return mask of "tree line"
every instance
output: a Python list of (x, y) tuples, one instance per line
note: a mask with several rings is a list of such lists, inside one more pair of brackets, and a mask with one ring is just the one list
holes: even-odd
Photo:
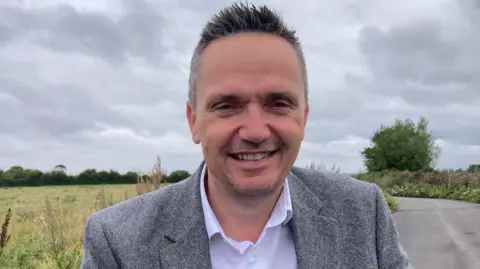
[[(108, 184), (135, 184), (141, 179), (145, 180), (150, 176), (148, 175), (135, 172), (120, 173), (114, 170), (104, 171), (98, 171), (95, 169), (87, 169), (75, 175), (67, 174), (65, 165), (58, 165), (51, 171), (44, 172), (36, 169), (26, 169), (20, 166), (13, 166), (4, 171), (0, 170), (0, 187), (13, 187), (65, 185), (85, 185)], [(189, 177), (190, 173), (184, 170), (176, 170), (167, 175), (166, 173), (160, 173), (161, 180), (159, 181), (166, 183), (174, 183)]]
[[(435, 170), (435, 165), (441, 153), (440, 147), (436, 144), (434, 135), (428, 130), (428, 121), (422, 117), (416, 123), (409, 119), (402, 120), (398, 119), (390, 126), (381, 126), (374, 133), (370, 139), (371, 145), (360, 152), (367, 173), (378, 172), (397, 172), (401, 171), (420, 172), (430, 172)], [(66, 166), (59, 164), (52, 171), (44, 172), (34, 169), (25, 169), (20, 166), (14, 166), (5, 171), (0, 170), (0, 187), (27, 186), (62, 185), (103, 184), (134, 184), (141, 178), (149, 177), (146, 175), (141, 175), (135, 172), (129, 172), (122, 174), (112, 170), (108, 171), (98, 171), (94, 169), (87, 169), (76, 175), (70, 175), (66, 173)], [(190, 176), (189, 172), (184, 170), (174, 171), (168, 175), (157, 165), (158, 174), (161, 174), (161, 181), (167, 183), (177, 182)], [(458, 169), (455, 171), (480, 172), (480, 164), (470, 164), (467, 169)]]

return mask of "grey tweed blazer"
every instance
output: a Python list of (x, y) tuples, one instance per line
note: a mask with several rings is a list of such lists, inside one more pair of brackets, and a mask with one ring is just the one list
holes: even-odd
[[(322, 173), (301, 168), (293, 167), (288, 177), (292, 197), (293, 217), (289, 223), (294, 239), (299, 269), (411, 269), (410, 262), (400, 243), (397, 231), (388, 207), (380, 190), (376, 185), (360, 181), (344, 175)], [(86, 224), (84, 238), (84, 254), (80, 269), (112, 269), (116, 268), (131, 269), (135, 268), (142, 269), (211, 269), (211, 262), (209, 251), (209, 244), (202, 211), (199, 186), (202, 164), (190, 178), (138, 197), (133, 198), (97, 212), (90, 216)]]

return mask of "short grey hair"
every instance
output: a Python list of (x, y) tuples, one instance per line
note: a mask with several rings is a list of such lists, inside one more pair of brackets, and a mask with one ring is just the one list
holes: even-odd
[(276, 11), (264, 5), (258, 6), (241, 3), (234, 3), (213, 16), (209, 22), (204, 27), (201, 33), (200, 39), (195, 48), (191, 61), (189, 79), (189, 87), (188, 94), (189, 102), (194, 110), (196, 106), (196, 94), (197, 75), (201, 53), (213, 42), (218, 39), (240, 33), (246, 33), (251, 32), (271, 34), (281, 37), (291, 44), (295, 50), (299, 59), (302, 71), (304, 88), (304, 94), (306, 102), (308, 102), (308, 83), (307, 70), (304, 56), (299, 39), (296, 35), (296, 31), (292, 29), (288, 29), (280, 14)]

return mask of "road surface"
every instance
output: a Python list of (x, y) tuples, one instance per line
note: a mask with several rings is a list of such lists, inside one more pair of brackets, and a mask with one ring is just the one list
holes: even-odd
[(480, 204), (476, 204), (458, 201), (434, 199), (404, 198), (398, 198), (400, 210), (393, 215), (400, 237), (402, 243), (406, 250), (415, 269), (480, 269)]

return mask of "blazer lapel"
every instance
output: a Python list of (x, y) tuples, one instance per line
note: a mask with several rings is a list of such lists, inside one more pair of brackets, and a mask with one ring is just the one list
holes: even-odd
[(186, 182), (187, 186), (182, 187), (185, 193), (180, 195), (182, 204), (171, 204), (176, 209), (171, 215), (165, 216), (171, 218), (172, 226), (164, 231), (164, 237), (172, 244), (160, 250), (160, 261), (163, 269), (191, 269), (200, 268), (211, 269), (211, 261), (209, 251), (209, 242), (205, 224), (200, 195), (200, 180), (201, 172), (204, 162), (202, 163), (195, 173)]
[(293, 216), (289, 224), (294, 240), (298, 263), (298, 269), (309, 269), (313, 268), (324, 269), (334, 269), (338, 268), (338, 260), (335, 258), (338, 251), (338, 232), (336, 219), (328, 216), (323, 209), (325, 202), (308, 188), (301, 180), (292, 173), (288, 177), (292, 198)]
[[(293, 236), (298, 263), (298, 269), (338, 269), (338, 262), (335, 256), (338, 252), (338, 236), (337, 220), (328, 216), (323, 207), (326, 202), (314, 193), (297, 177), (291, 172), (288, 177), (293, 209), (293, 216), (289, 223)], [(162, 269), (212, 269), (209, 251), (209, 242), (204, 219), (200, 195), (200, 176), (204, 161), (197, 170), (186, 182), (182, 189), (186, 193), (180, 194), (182, 205), (171, 204), (176, 208), (174, 212), (165, 216), (171, 218), (172, 225), (163, 231), (164, 237), (172, 244), (160, 250), (160, 261)]]
[(194, 225), (199, 228), (194, 228), (177, 240), (171, 237), (172, 245), (160, 251), (160, 255), (162, 267), (164, 269), (193, 269), (202, 268), (211, 269), (211, 263), (208, 244), (209, 244), (206, 229), (199, 225)]

